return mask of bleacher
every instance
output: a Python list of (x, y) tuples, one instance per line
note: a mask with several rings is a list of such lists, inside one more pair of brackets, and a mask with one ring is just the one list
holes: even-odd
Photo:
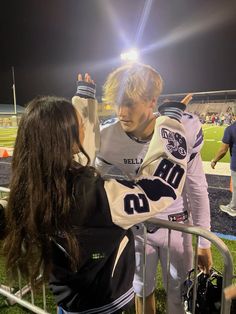
[[(9, 116), (15, 114), (15, 109), (13, 104), (0, 104), (0, 116)], [(16, 105), (16, 112), (17, 114), (21, 114), (23, 113), (25, 108), (19, 105)]]
[[(16, 104), (16, 109), (13, 104), (0, 104), (0, 127), (16, 127), (18, 124), (21, 116), (25, 109), (24, 107), (17, 105)], [(16, 110), (16, 114), (15, 112)]]
[(236, 114), (236, 101), (220, 102), (216, 101), (212, 101), (210, 102), (192, 102), (188, 105), (187, 106), (187, 111), (191, 112), (192, 113), (198, 113), (201, 115), (205, 115), (211, 113), (220, 114), (220, 115), (230, 111), (231, 112), (235, 114)]

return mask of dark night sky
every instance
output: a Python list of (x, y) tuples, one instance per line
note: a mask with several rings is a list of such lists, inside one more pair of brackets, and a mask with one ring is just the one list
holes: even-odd
[[(126, 47), (136, 45), (141, 51), (141, 62), (147, 63), (155, 67), (163, 76), (165, 83), (164, 93), (207, 91), (231, 89), (236, 89), (236, 0), (152, 0), (54, 0), (0, 0), (0, 103), (13, 103), (11, 65), (15, 70), (17, 103), (22, 104), (39, 94), (52, 94), (60, 96), (71, 97), (75, 91), (77, 71), (90, 72), (97, 83), (98, 94), (101, 94), (101, 88), (107, 74), (114, 68), (120, 64), (119, 57), (121, 51)], [(145, 3), (148, 15), (142, 19)], [(151, 4), (150, 11), (147, 4)]]

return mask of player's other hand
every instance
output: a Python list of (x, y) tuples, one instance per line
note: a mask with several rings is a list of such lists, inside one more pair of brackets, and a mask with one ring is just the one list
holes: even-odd
[(226, 300), (228, 300), (236, 298), (236, 285), (231, 285), (227, 287), (224, 290), (224, 292)]
[(83, 81), (89, 83), (95, 84), (93, 79), (91, 77), (89, 73), (85, 73), (84, 78), (83, 76), (80, 72), (78, 75), (78, 81)]
[(198, 265), (199, 269), (205, 273), (209, 274), (213, 264), (211, 249), (209, 248), (198, 248)]
[(214, 169), (215, 169), (216, 164), (217, 162), (213, 160), (211, 160), (211, 168)]

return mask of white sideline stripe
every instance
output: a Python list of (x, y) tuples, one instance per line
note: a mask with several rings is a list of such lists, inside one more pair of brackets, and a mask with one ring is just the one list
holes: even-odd
[(212, 169), (210, 163), (210, 161), (208, 162), (203, 161), (203, 167), (205, 174), (219, 175), (226, 176), (231, 176), (230, 165), (229, 163), (218, 162), (215, 167), (215, 169)]
[(210, 186), (209, 184), (208, 188), (220, 190), (225, 191), (229, 191), (229, 187), (227, 188), (220, 187), (216, 186)]
[(214, 139), (204, 139), (204, 142), (211, 142), (222, 143), (222, 141), (218, 141)]
[(6, 164), (11, 165), (11, 163), (9, 162), (4, 162), (0, 161), (0, 164)]

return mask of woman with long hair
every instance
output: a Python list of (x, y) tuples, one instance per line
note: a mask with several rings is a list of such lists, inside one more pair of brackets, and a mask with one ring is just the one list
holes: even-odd
[[(33, 99), (28, 105), (20, 121), (13, 155), (10, 193), (6, 213), (6, 235), (4, 246), (8, 274), (13, 278), (18, 271), (34, 285), (39, 274), (43, 275), (44, 281), (48, 281), (57, 303), (65, 313), (119, 313), (133, 303), (134, 248), (133, 237), (130, 227), (149, 218), (167, 207), (180, 195), (185, 177), (186, 159), (178, 159), (168, 147), (168, 140), (162, 131), (167, 129), (182, 136), (183, 145), (185, 141), (184, 132), (180, 122), (165, 116), (158, 120), (148, 152), (140, 168), (138, 182), (119, 182), (114, 180), (104, 181), (94, 168), (86, 164), (82, 164), (75, 160), (75, 154), (81, 154), (90, 160), (82, 145), (85, 130), (82, 129), (81, 117), (67, 99), (47, 96)], [(173, 170), (179, 181), (173, 182)], [(154, 189), (160, 193), (150, 193)]]

